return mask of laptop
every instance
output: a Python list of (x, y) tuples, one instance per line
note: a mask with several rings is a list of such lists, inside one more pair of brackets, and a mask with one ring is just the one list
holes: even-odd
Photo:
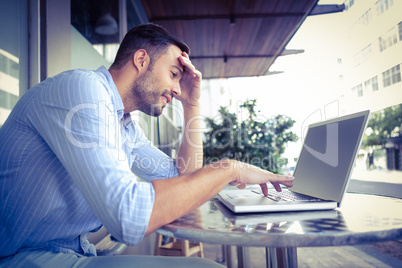
[(265, 212), (267, 213), (234, 213), (230, 210), (219, 200), (215, 200), (214, 204), (230, 223), (234, 225), (255, 225), (271, 223), (296, 222), (311, 220), (332, 219), (334, 220), (340, 217), (341, 212), (337, 210), (323, 210), (301, 211), (293, 211), (277, 213)]
[(265, 212), (330, 210), (341, 206), (342, 199), (347, 188), (368, 121), (370, 110), (360, 112), (332, 119), (309, 125), (294, 173), (293, 187), (288, 188), (283, 187), (281, 192), (276, 192), (273, 187), (269, 187), (269, 197), (264, 196), (258, 186), (241, 190), (236, 188), (234, 190), (225, 188), (217, 196), (220, 201), (233, 212), (238, 213)]

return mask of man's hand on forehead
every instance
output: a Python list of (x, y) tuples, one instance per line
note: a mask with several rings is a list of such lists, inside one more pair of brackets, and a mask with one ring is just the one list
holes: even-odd
[(201, 72), (197, 70), (190, 60), (189, 56), (186, 52), (182, 52), (178, 59), (181, 64), (182, 64), (183, 68), (183, 75), (180, 81), (181, 92), (180, 96), (174, 96), (184, 104), (191, 106), (198, 106), (200, 97), (201, 85), (202, 76)]
[[(184, 69), (184, 72), (188, 72), (189, 73), (194, 77), (195, 77), (198, 75), (199, 71), (196, 70), (195, 66), (191, 63), (189, 56), (186, 52), (182, 52), (182, 54), (179, 58), (179, 60), (182, 64)], [(196, 71), (198, 72), (197, 74)]]

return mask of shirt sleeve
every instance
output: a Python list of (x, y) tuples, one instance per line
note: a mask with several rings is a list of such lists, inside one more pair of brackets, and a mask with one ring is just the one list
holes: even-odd
[(132, 164), (131, 168), (134, 173), (140, 178), (149, 181), (174, 177), (180, 176), (174, 159), (173, 159), (157, 148), (147, 139), (142, 129), (135, 121), (131, 121), (128, 127), (132, 133), (136, 133), (131, 137), (134, 137), (135, 141), (132, 141), (126, 144), (130, 147), (128, 150), (131, 154)]
[(30, 105), (31, 112), (28, 118), (68, 172), (73, 182), (94, 212), (107, 229), (116, 239), (129, 245), (138, 244), (142, 239), (146, 231), (154, 203), (154, 190), (151, 183), (137, 181), (126, 160), (121, 157), (125, 153), (119, 146), (120, 129), (116, 112), (109, 93), (109, 89), (95, 73), (72, 72), (71, 75), (56, 76), (47, 82), (51, 86), (47, 89), (42, 91)]

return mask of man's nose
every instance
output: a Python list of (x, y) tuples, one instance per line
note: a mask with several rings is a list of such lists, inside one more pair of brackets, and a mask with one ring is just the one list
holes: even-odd
[(171, 91), (173, 92), (174, 96), (180, 96), (181, 94), (181, 90), (180, 85), (179, 83), (175, 83), (172, 87)]

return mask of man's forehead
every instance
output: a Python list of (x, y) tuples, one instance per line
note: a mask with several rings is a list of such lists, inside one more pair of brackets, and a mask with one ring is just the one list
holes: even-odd
[(175, 45), (174, 46), (173, 44), (169, 46), (168, 49), (169, 50), (174, 54), (180, 56), (182, 53), (181, 49)]
[(168, 49), (166, 54), (170, 59), (173, 62), (171, 63), (176, 65), (183, 71), (184, 66), (183, 66), (179, 60), (179, 58), (182, 54), (182, 52), (180, 48), (174, 45), (170, 45)]

